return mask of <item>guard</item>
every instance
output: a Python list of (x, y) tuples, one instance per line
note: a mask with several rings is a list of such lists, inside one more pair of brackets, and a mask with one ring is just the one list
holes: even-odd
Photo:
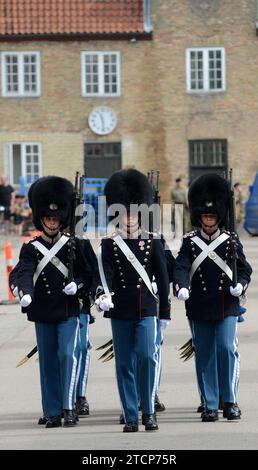
[(38, 179), (31, 187), (29, 193), (29, 202), (32, 209), (34, 226), (43, 233), (22, 246), (16, 280), (23, 313), (27, 313), (28, 320), (35, 322), (36, 335), (39, 358), (42, 399), (44, 415), (48, 418), (46, 428), (61, 427), (61, 415), (64, 414), (64, 426), (73, 426), (77, 423), (74, 410), (75, 402), (75, 385), (78, 351), (79, 323), (79, 294), (82, 289), (89, 289), (92, 281), (92, 273), (89, 266), (82, 266), (79, 241), (62, 232), (70, 224), (74, 191), (73, 185), (66, 179), (56, 176), (49, 176)]
[[(238, 359), (236, 352), (237, 344), (237, 321), (239, 314), (239, 298), (245, 291), (249, 283), (252, 270), (245, 257), (242, 245), (236, 234), (225, 230), (230, 202), (230, 189), (228, 181), (216, 174), (205, 174), (194, 180), (189, 189), (189, 203), (192, 225), (198, 229), (189, 233), (183, 239), (183, 243), (177, 258), (174, 273), (175, 290), (179, 299), (185, 301), (186, 314), (191, 323), (194, 347), (195, 346), (197, 379), (200, 392), (204, 400), (205, 408), (201, 416), (202, 421), (218, 421), (219, 394), (221, 393), (224, 404), (223, 416), (229, 420), (240, 419), (241, 411), (237, 405)], [(233, 286), (233, 273), (234, 257), (236, 257), (236, 271), (237, 281)]]
[[(157, 313), (162, 321), (170, 321), (169, 282), (164, 249), (161, 240), (155, 237), (153, 233), (147, 233), (144, 229), (139, 211), (139, 204), (151, 205), (153, 201), (153, 194), (152, 187), (146, 176), (134, 169), (117, 171), (108, 181), (105, 188), (105, 193), (109, 210), (113, 204), (121, 204), (124, 209), (120, 228), (116, 228), (113, 236), (102, 240), (98, 260), (103, 294), (99, 296), (97, 302), (101, 310), (105, 311), (104, 317), (111, 318), (112, 331), (119, 393), (123, 409), (125, 420), (124, 432), (138, 432), (137, 366), (141, 372), (138, 376), (142, 411), (142, 423), (147, 431), (154, 431), (158, 429), (154, 411), (155, 390), (158, 377), (157, 344)], [(157, 295), (153, 292), (151, 281), (154, 274), (157, 285)]]

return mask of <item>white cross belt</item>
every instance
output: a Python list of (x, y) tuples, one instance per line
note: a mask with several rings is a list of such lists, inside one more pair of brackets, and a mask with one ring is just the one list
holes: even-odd
[(202, 262), (208, 257), (216, 264), (220, 267), (223, 272), (232, 280), (232, 271), (226, 263), (214, 250), (225, 241), (230, 237), (225, 233), (220, 234), (212, 243), (208, 245), (204, 242), (197, 236), (196, 236), (191, 239), (202, 251), (198, 256), (193, 263), (191, 267), (190, 274), (190, 281), (194, 274)]
[(34, 274), (33, 280), (35, 284), (40, 274), (49, 262), (50, 262), (65, 276), (63, 277), (68, 277), (68, 270), (67, 268), (56, 255), (64, 245), (68, 242), (69, 238), (63, 235), (61, 237), (55, 244), (51, 249), (47, 249), (42, 243), (37, 240), (31, 243), (43, 254), (43, 257), (39, 263)]

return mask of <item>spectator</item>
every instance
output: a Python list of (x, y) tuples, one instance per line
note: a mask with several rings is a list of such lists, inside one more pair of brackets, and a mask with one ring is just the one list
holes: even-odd
[(13, 204), (11, 207), (11, 213), (13, 217), (14, 231), (16, 235), (20, 236), (22, 235), (23, 227), (24, 216), (26, 211), (25, 208), (25, 197), (22, 195), (16, 194), (14, 199)]
[(8, 180), (6, 176), (2, 175), (0, 179), (0, 205), (4, 208), (3, 212), (4, 226), (4, 234), (7, 234), (9, 230), (10, 226), (10, 208), (14, 199), (14, 190), (12, 186), (8, 184)]
[(235, 203), (236, 218), (237, 230), (242, 226), (244, 215), (244, 200), (242, 191), (242, 187), (240, 182), (236, 182), (234, 185)]
[[(182, 181), (179, 176), (175, 181), (175, 186), (171, 189), (172, 212), (172, 226), (176, 237), (181, 237), (182, 234), (188, 231), (190, 227), (189, 214), (188, 202), (187, 197), (187, 189), (182, 186)], [(179, 213), (179, 217), (176, 217), (176, 213)]]

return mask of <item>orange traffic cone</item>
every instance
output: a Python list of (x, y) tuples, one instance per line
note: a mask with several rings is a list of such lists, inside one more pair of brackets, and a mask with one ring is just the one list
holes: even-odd
[(13, 268), (13, 266), (12, 245), (10, 241), (6, 241), (8, 242), (5, 242), (4, 247), (6, 266), (7, 283), (8, 289), (8, 300), (4, 300), (0, 301), (0, 304), (14, 304), (19, 302), (19, 300), (14, 298), (14, 297), (10, 288), (9, 287), (9, 276)]
[(11, 300), (14, 298), (14, 297), (10, 288), (9, 287), (9, 275), (13, 268), (13, 262), (12, 249), (12, 245), (10, 241), (6, 241), (4, 245), (5, 258), (6, 264), (6, 270), (8, 289), (8, 299)]

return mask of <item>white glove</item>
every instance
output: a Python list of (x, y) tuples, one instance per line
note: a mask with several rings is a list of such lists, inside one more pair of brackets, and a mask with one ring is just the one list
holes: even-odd
[(165, 330), (168, 325), (169, 325), (170, 321), (171, 320), (164, 319), (160, 319), (160, 328), (163, 330)]
[(75, 282), (73, 281), (68, 284), (67, 284), (63, 290), (63, 292), (67, 295), (75, 295), (77, 291), (77, 286)]
[(236, 287), (230, 286), (230, 292), (232, 296), (239, 297), (241, 294), (243, 290), (243, 287), (241, 283), (237, 283)]
[(178, 299), (184, 301), (188, 300), (189, 298), (189, 290), (186, 288), (181, 288), (178, 293)]
[(30, 295), (28, 294), (27, 294), (23, 296), (20, 301), (20, 305), (23, 307), (26, 307), (30, 305), (32, 301), (32, 299)]
[(114, 305), (111, 298), (111, 295), (107, 294), (104, 294), (100, 296), (98, 300), (100, 301), (98, 303), (100, 310), (106, 311), (109, 311), (109, 309), (114, 307)]
[(12, 291), (12, 293), (14, 297), (18, 297), (18, 287), (16, 286)]

